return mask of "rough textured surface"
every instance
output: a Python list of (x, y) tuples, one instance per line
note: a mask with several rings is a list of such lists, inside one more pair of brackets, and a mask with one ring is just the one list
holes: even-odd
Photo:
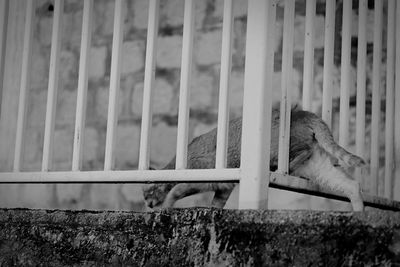
[(349, 213), (300, 211), (248, 211), (205, 209), (175, 209), (151, 213), (25, 210), (0, 210), (0, 266), (21, 265), (48, 265), (52, 266), (75, 265), (93, 266), (106, 265), (153, 266), (265, 266), (284, 266), (288, 265), (304, 266), (393, 265), (400, 264), (400, 213), (384, 212)]

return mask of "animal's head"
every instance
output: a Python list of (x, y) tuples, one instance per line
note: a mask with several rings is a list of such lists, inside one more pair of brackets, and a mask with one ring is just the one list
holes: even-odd
[(161, 206), (166, 198), (167, 195), (171, 188), (172, 187), (168, 184), (147, 184), (149, 185), (145, 185), (142, 187), (144, 199), (146, 204), (149, 208), (157, 208)]

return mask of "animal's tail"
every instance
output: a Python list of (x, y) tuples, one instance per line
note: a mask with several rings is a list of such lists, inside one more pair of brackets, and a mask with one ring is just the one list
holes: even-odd
[(334, 139), (329, 128), (324, 121), (323, 121), (318, 117), (315, 114), (311, 124), (315, 135), (315, 138), (321, 147), (336, 158), (344, 162), (346, 165), (360, 167), (366, 165), (365, 161), (361, 158), (349, 152), (337, 144)]

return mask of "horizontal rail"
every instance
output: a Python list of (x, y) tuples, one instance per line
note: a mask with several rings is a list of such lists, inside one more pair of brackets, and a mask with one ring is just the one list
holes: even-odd
[[(111, 171), (73, 171), (57, 172), (53, 171), (49, 172), (5, 172), (0, 174), (0, 184), (31, 183), (131, 183), (148, 183), (171, 182), (240, 182), (241, 170), (237, 168), (233, 169), (193, 169), (171, 170), (133, 170)], [(347, 197), (325, 189), (321, 189), (317, 184), (313, 183), (306, 179), (274, 172), (271, 171), (269, 187), (290, 191), (348, 202), (349, 201)], [(373, 207), (383, 209), (400, 211), (400, 202), (391, 200), (381, 197), (374, 196), (362, 193), (365, 206)]]
[[(286, 190), (304, 194), (328, 198), (343, 201), (349, 202), (349, 199), (343, 195), (338, 194), (329, 190), (321, 189), (317, 184), (313, 183), (306, 179), (293, 176), (287, 175), (271, 172), (270, 181), (270, 187), (273, 188)], [(400, 201), (393, 201), (382, 197), (374, 196), (368, 194), (362, 193), (362, 196), (365, 206), (387, 210), (400, 211)]]
[(136, 183), (159, 182), (205, 182), (218, 180), (218, 182), (231, 181), (239, 181), (240, 173), (240, 169), (223, 169), (219, 170), (213, 169), (183, 169), (179, 170), (148, 170), (98, 171), (78, 171), (54, 172), (18, 172), (0, 173), (0, 183)]

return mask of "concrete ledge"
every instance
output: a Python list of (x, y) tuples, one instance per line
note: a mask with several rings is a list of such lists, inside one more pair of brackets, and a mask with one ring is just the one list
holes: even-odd
[(175, 209), (151, 213), (122, 212), (56, 211), (34, 210), (0, 210), (0, 265), (48, 265), (52, 266), (75, 265), (95, 266), (102, 265), (159, 266), (239, 266), (287, 265), (306, 266), (321, 265), (325, 266), (370, 265), (393, 265), (400, 264), (400, 213), (377, 211), (358, 213), (299, 211), (252, 211), (222, 210), (203, 208)]

